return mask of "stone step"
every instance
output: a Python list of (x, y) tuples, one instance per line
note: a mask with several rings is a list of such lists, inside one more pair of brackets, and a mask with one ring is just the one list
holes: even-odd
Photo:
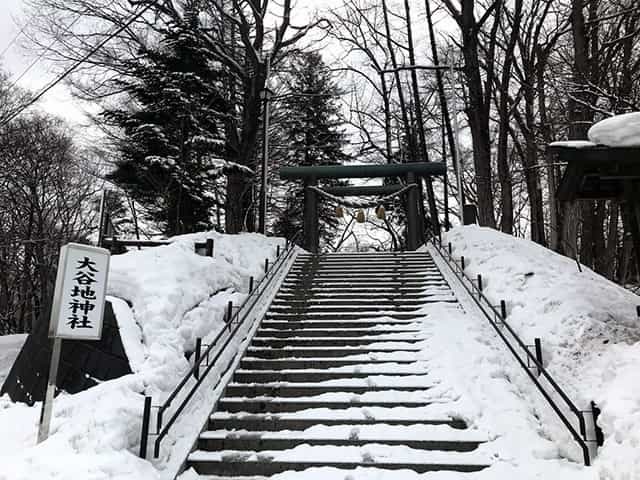
[(273, 475), (284, 472), (293, 471), (302, 471), (312, 468), (324, 467), (345, 470), (351, 470), (363, 468), (370, 468), (390, 470), (411, 470), (417, 473), (423, 473), (440, 471), (461, 472), (476, 472), (487, 468), (489, 464), (472, 464), (446, 463), (424, 463), (388, 460), (376, 462), (350, 461), (337, 459), (330, 461), (325, 459), (311, 460), (300, 459), (279, 461), (273, 460), (268, 457), (262, 458), (255, 452), (249, 452), (228, 450), (217, 452), (209, 452), (197, 450), (188, 456), (188, 465), (193, 468), (198, 474), (213, 475), (249, 476), (254, 475)]
[[(413, 280), (407, 281), (383, 281), (377, 282), (368, 280), (362, 281), (357, 281), (345, 279), (341, 281), (336, 279), (331, 281), (315, 280), (308, 282), (303, 282), (285, 281), (282, 285), (285, 292), (287, 289), (300, 290), (317, 290), (332, 291), (344, 289), (377, 290), (396, 290), (411, 289), (423, 291), (428, 287), (434, 285), (433, 281), (435, 279), (418, 281)], [(436, 279), (440, 286), (445, 284), (443, 279)]]
[(356, 306), (364, 306), (369, 307), (373, 305), (377, 307), (388, 306), (399, 306), (418, 307), (425, 303), (432, 297), (441, 297), (448, 296), (446, 292), (435, 294), (430, 294), (414, 299), (408, 299), (403, 296), (395, 299), (380, 297), (376, 299), (370, 298), (349, 300), (332, 298), (323, 298), (319, 299), (309, 298), (297, 298), (281, 299), (276, 297), (270, 306), (283, 307), (287, 306), (294, 307), (306, 306), (311, 307), (328, 307), (343, 306), (347, 307)]
[(382, 329), (378, 330), (374, 329), (355, 329), (351, 328), (337, 329), (315, 329), (302, 327), (294, 329), (269, 329), (261, 327), (257, 332), (256, 338), (264, 338), (262, 337), (277, 338), (308, 337), (334, 337), (347, 337), (370, 336), (396, 334), (417, 334), (422, 332), (419, 330), (404, 330)]
[(336, 292), (332, 294), (328, 293), (310, 293), (302, 291), (295, 292), (283, 292), (275, 296), (274, 303), (280, 304), (286, 302), (307, 302), (312, 304), (328, 302), (347, 302), (352, 303), (378, 302), (382, 301), (395, 303), (399, 303), (407, 301), (419, 303), (423, 299), (430, 296), (452, 294), (451, 290), (447, 288), (437, 289), (432, 288), (423, 292), (417, 293), (399, 293), (394, 291), (384, 292), (377, 292), (354, 294)]
[(338, 263), (334, 264), (292, 265), (289, 271), (312, 272), (342, 272), (346, 271), (353, 272), (373, 273), (384, 272), (408, 272), (441, 271), (434, 263), (390, 264), (383, 264), (368, 262), (360, 264), (348, 263), (340, 264)]
[(262, 432), (250, 432), (242, 433), (219, 431), (205, 431), (199, 436), (197, 449), (205, 451), (236, 450), (284, 450), (293, 448), (298, 445), (318, 446), (322, 445), (345, 446), (360, 446), (368, 444), (405, 446), (409, 448), (431, 451), (443, 451), (469, 452), (477, 449), (482, 441), (456, 440), (435, 440), (407, 438), (403, 439), (389, 439), (372, 437), (362, 438), (342, 438), (338, 437), (316, 438), (301, 433), (291, 434), (284, 438), (280, 435), (266, 431)]
[(233, 414), (226, 412), (218, 411), (210, 416), (208, 430), (223, 430), (228, 429), (262, 431), (275, 431), (286, 430), (295, 431), (304, 430), (319, 425), (331, 426), (338, 425), (365, 426), (378, 425), (403, 426), (426, 425), (445, 425), (458, 430), (465, 430), (467, 426), (464, 420), (452, 418), (424, 418), (420, 415), (416, 415), (415, 418), (401, 418), (390, 416), (382, 418), (366, 418), (363, 414), (359, 417), (338, 415), (339, 411), (334, 415), (324, 417), (320, 416), (312, 416), (298, 417), (294, 415), (289, 417), (270, 414)]
[[(239, 369), (234, 372), (233, 379), (234, 383), (246, 383), (295, 382), (309, 383), (333, 380), (356, 379), (360, 379), (372, 377), (410, 377), (427, 375), (429, 373), (420, 371), (384, 372), (331, 371), (314, 369), (286, 371), (278, 370), (241, 370)], [(379, 382), (383, 382), (380, 378)]]
[(391, 298), (401, 298), (405, 295), (414, 295), (421, 296), (435, 289), (439, 289), (444, 287), (448, 288), (447, 284), (443, 282), (437, 282), (435, 283), (428, 283), (422, 286), (414, 287), (396, 287), (387, 288), (372, 286), (374, 287), (342, 286), (338, 289), (325, 288), (321, 286), (316, 286), (312, 288), (308, 289), (300, 287), (284, 286), (280, 289), (278, 296), (299, 296), (319, 298), (334, 296), (338, 299), (340, 295), (365, 295), (370, 296), (381, 295), (385, 295)]
[[(269, 309), (269, 313), (277, 314), (278, 313), (286, 313), (299, 315), (303, 315), (315, 313), (323, 314), (332, 313), (340, 314), (345, 313), (361, 313), (361, 316), (365, 316), (370, 313), (387, 312), (391, 313), (408, 312), (417, 312), (421, 309), (423, 305), (405, 305), (394, 307), (383, 305), (378, 306), (370, 304), (366, 306), (351, 305), (337, 306), (311, 305), (301, 308), (297, 308), (287, 305), (272, 305)], [(426, 300), (422, 303), (432, 303), (441, 299), (437, 296), (436, 299)], [(442, 298), (445, 302), (448, 298), (443, 296)]]
[(424, 318), (423, 314), (417, 314), (392, 312), (373, 312), (364, 314), (350, 313), (344, 313), (340, 314), (332, 313), (321, 314), (316, 312), (312, 314), (308, 313), (304, 314), (294, 314), (272, 313), (268, 312), (265, 317), (266, 319), (273, 320), (290, 320), (292, 321), (299, 320), (363, 320), (377, 318), (385, 318), (411, 320)]
[(352, 275), (364, 274), (371, 275), (377, 275), (407, 273), (441, 272), (435, 265), (396, 266), (385, 266), (381, 267), (371, 266), (361, 266), (345, 265), (343, 266), (310, 266), (298, 267), (294, 266), (290, 269), (289, 273), (316, 274), (323, 274), (344, 273)]
[(225, 391), (225, 396), (234, 397), (311, 397), (328, 393), (339, 393), (364, 394), (370, 392), (410, 392), (425, 391), (432, 387), (431, 385), (424, 386), (402, 385), (377, 385), (373, 386), (364, 384), (358, 385), (329, 385), (307, 384), (300, 385), (296, 383), (290, 384), (275, 383), (255, 384), (249, 384), (233, 383), (228, 385)]
[(345, 253), (333, 254), (329, 253), (321, 254), (314, 254), (302, 253), (297, 256), (296, 260), (301, 261), (333, 261), (343, 259), (357, 259), (378, 258), (388, 260), (393, 260), (398, 259), (402, 260), (409, 259), (433, 259), (429, 252), (398, 252), (394, 253), (384, 252), (354, 252), (352, 253)]
[(357, 320), (352, 321), (330, 320), (323, 321), (319, 320), (306, 321), (304, 320), (282, 320), (278, 321), (270, 320), (263, 320), (261, 324), (261, 328), (270, 329), (295, 330), (318, 329), (331, 329), (343, 327), (346, 328), (374, 328), (380, 326), (390, 327), (395, 326), (399, 327), (415, 325), (416, 321), (406, 320), (371, 321)]
[(388, 364), (396, 364), (405, 365), (415, 363), (417, 359), (383, 359), (379, 360), (365, 359), (324, 358), (294, 359), (287, 360), (275, 359), (259, 359), (250, 357), (241, 359), (240, 368), (244, 370), (286, 370), (307, 369), (334, 368), (349, 366), (356, 366)]
[(288, 274), (285, 278), (284, 282), (299, 281), (306, 283), (313, 282), (337, 280), (354, 281), (378, 281), (386, 283), (391, 283), (395, 281), (421, 281), (427, 279), (442, 279), (442, 273), (435, 271), (431, 272), (427, 271), (419, 272), (408, 272), (400, 271), (396, 273), (370, 274), (357, 272), (349, 273), (345, 272), (325, 273), (320, 273), (316, 272), (311, 275), (306, 275), (294, 272)]
[[(411, 305), (396, 307), (389, 305), (382, 305), (377, 308), (371, 305), (363, 306), (351, 305), (353, 306), (342, 305), (338, 305), (334, 307), (329, 306), (325, 307), (312, 305), (298, 308), (294, 306), (278, 305), (272, 305), (269, 309), (269, 315), (274, 315), (283, 314), (299, 316), (318, 315), (339, 315), (351, 313), (358, 314), (360, 318), (365, 318), (373, 314), (381, 313), (387, 315), (394, 315), (400, 313), (418, 313), (424, 304), (412, 306)], [(443, 297), (427, 300), (423, 303), (433, 303), (440, 302), (455, 301), (455, 299)]]
[(400, 338), (352, 338), (348, 337), (332, 338), (322, 338), (318, 337), (302, 338), (290, 338), (286, 339), (278, 338), (270, 338), (254, 337), (251, 343), (252, 346), (261, 347), (268, 347), (278, 349), (285, 347), (324, 347), (347, 346), (365, 346), (384, 342), (397, 343), (417, 343), (423, 341), (425, 338), (408, 338), (404, 337)]
[(367, 355), (379, 353), (388, 353), (392, 352), (407, 353), (417, 353), (422, 351), (417, 348), (404, 347), (400, 348), (360, 347), (342, 347), (320, 348), (290, 348), (278, 349), (255, 347), (249, 346), (247, 352), (251, 357), (271, 359), (310, 358), (323, 358), (341, 357), (355, 355)]
[(345, 401), (311, 400), (289, 399), (276, 397), (274, 398), (267, 397), (261, 398), (224, 397), (218, 401), (218, 410), (234, 413), (242, 412), (253, 413), (274, 413), (297, 412), (305, 410), (322, 408), (323, 409), (346, 409), (350, 407), (369, 408), (377, 407), (388, 408), (417, 408), (429, 406), (429, 402), (393, 401), (384, 402), (374, 401)]

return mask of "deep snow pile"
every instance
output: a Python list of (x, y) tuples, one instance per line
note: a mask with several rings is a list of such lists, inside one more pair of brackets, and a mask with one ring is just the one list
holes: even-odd
[[(6, 395), (0, 399), (0, 478), (13, 480), (38, 478), (145, 479), (162, 478), (161, 473), (149, 463), (136, 458), (139, 442), (143, 394), (154, 395), (154, 404), (162, 400), (175, 386), (190, 366), (184, 354), (192, 350), (197, 337), (210, 338), (222, 328), (225, 309), (229, 299), (238, 305), (246, 296), (248, 277), (253, 276), (258, 280), (263, 274), (264, 258), (274, 259), (277, 245), (283, 246), (284, 241), (253, 234), (227, 235), (211, 232), (177, 237), (171, 245), (127, 253), (112, 258), (108, 291), (114, 306), (124, 344), (131, 361), (134, 374), (106, 383), (75, 395), (62, 394), (56, 399), (51, 437), (41, 445), (35, 445), (35, 441), (40, 404), (31, 408), (10, 402)], [(214, 259), (195, 255), (192, 245), (207, 238), (215, 239)], [(177, 427), (176, 437), (170, 437), (158, 468), (178, 460), (167, 456), (172, 444), (184, 442)], [(183, 427), (183, 437), (190, 437), (185, 431), (199, 428), (204, 419), (197, 418)], [(205, 413), (210, 406), (204, 405), (192, 417)]]
[(636, 147), (640, 146), (640, 111), (615, 116), (602, 120), (591, 127), (588, 132), (589, 140), (594, 143), (604, 145), (611, 147)]
[(464, 256), (467, 267), (466, 273), (472, 278), (482, 273), (486, 294), (495, 304), (504, 298), (507, 302), (509, 323), (528, 344), (536, 337), (542, 338), (544, 362), (550, 372), (580, 408), (586, 408), (593, 399), (603, 411), (598, 422), (604, 431), (605, 443), (599, 452), (595, 465), (601, 479), (640, 479), (640, 330), (640, 322), (636, 314), (636, 305), (640, 305), (640, 298), (584, 267), (580, 274), (574, 261), (526, 240), (518, 239), (489, 229), (472, 226), (451, 230), (444, 240), (452, 243), (454, 257)]

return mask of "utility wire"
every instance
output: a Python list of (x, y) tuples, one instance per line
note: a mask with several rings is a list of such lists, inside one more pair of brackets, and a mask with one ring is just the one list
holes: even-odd
[(16, 42), (20, 36), (24, 33), (26, 29), (33, 21), (36, 15), (32, 15), (29, 19), (22, 27), (9, 43), (0, 53), (0, 58), (2, 58)]
[(102, 41), (95, 46), (85, 55), (71, 66), (55, 79), (46, 86), (30, 100), (16, 110), (0, 123), (0, 128), (4, 127), (14, 119), (21, 113), (36, 103), (48, 92), (72, 73), (111, 40), (128, 28), (139, 18), (156, 4), (156, 1), (150, 3), (139, 12), (133, 15), (126, 23), (110, 34)]
[[(32, 62), (11, 84), (8, 88), (8, 91), (12, 90), (23, 77), (42, 59), (47, 52), (49, 52), (54, 45), (59, 42), (59, 38), (54, 38), (54, 40), (48, 44), (42, 53), (36, 58)], [(67, 26), (63, 30), (62, 34), (66, 34), (84, 15), (80, 14)]]

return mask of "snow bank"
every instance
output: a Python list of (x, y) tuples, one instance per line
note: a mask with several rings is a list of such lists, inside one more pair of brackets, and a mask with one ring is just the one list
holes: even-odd
[[(177, 445), (187, 436), (178, 424), (174, 437), (169, 437), (162, 459), (156, 466), (137, 458), (143, 400), (143, 394), (153, 395), (155, 405), (161, 402), (189, 369), (185, 354), (193, 350), (196, 338), (202, 337), (205, 343), (224, 326), (223, 316), (230, 299), (238, 306), (246, 297), (249, 277), (262, 278), (265, 258), (274, 259), (277, 245), (284, 246), (283, 239), (271, 239), (257, 234), (227, 235), (209, 232), (176, 237), (171, 245), (127, 253), (112, 258), (108, 290), (118, 321), (123, 343), (132, 364), (133, 374), (116, 380), (105, 382), (87, 391), (72, 395), (62, 394), (55, 402), (52, 436), (41, 445), (35, 445), (40, 403), (31, 408), (10, 402), (6, 395), (0, 399), (0, 480), (61, 478), (122, 479), (159, 479), (167, 476), (161, 470), (176, 459), (169, 458), (172, 444)], [(215, 242), (213, 259), (194, 254), (194, 242), (201, 242), (212, 237)], [(198, 429), (204, 420), (195, 416), (184, 429)], [(202, 398), (193, 398), (204, 413), (208, 407)]]
[(598, 422), (606, 435), (595, 464), (600, 478), (610, 480), (640, 478), (640, 454), (637, 447), (640, 443), (640, 323), (635, 310), (640, 298), (584, 267), (580, 274), (574, 261), (531, 242), (506, 235), (490, 229), (470, 226), (453, 229), (445, 238), (452, 243), (455, 258), (465, 255), (467, 274), (473, 278), (482, 273), (486, 294), (495, 304), (504, 298), (507, 302), (510, 324), (528, 344), (538, 337), (542, 339), (545, 366), (579, 407), (586, 409), (593, 399), (603, 411)]
[(591, 142), (612, 147), (640, 147), (640, 112), (633, 112), (608, 118), (597, 123), (590, 128), (588, 132), (588, 137)]

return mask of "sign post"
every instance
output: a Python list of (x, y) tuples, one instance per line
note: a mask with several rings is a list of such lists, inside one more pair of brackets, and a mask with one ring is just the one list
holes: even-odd
[(90, 246), (71, 243), (61, 248), (49, 328), (49, 338), (54, 339), (46, 394), (43, 402), (38, 433), (38, 444), (48, 437), (49, 433), (56, 382), (61, 350), (62, 339), (75, 340), (99, 340), (102, 335), (103, 320), (110, 255), (108, 250)]

